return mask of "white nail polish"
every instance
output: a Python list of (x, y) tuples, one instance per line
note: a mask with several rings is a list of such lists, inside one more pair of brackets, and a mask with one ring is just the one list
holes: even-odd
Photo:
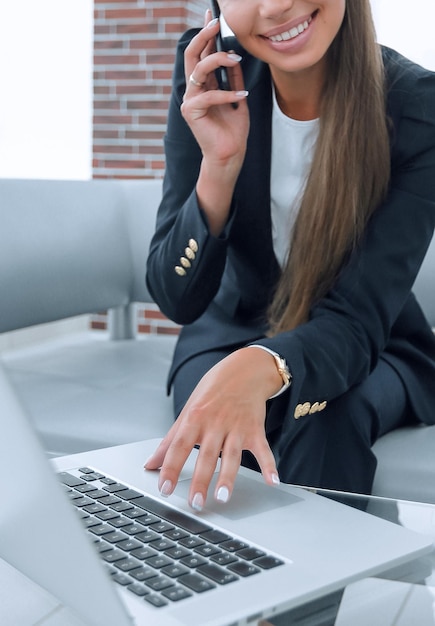
[(229, 489), (225, 486), (221, 486), (217, 491), (216, 496), (216, 500), (220, 502), (224, 503), (228, 502), (229, 498)]
[(243, 58), (239, 55), (235, 53), (230, 53), (232, 52), (228, 53), (227, 54), (228, 59), (238, 62), (240, 62), (242, 59)]
[(209, 23), (208, 21), (207, 28), (211, 28), (215, 26), (218, 22), (219, 21), (218, 18), (213, 18)]
[(271, 478), (274, 485), (278, 485), (280, 484), (280, 480), (278, 475), (274, 473)]
[(160, 494), (165, 497), (167, 497), (172, 493), (173, 487), (172, 483), (170, 480), (166, 480), (160, 489)]
[(204, 499), (201, 493), (196, 493), (193, 498), (191, 504), (192, 508), (197, 511), (202, 511), (204, 504)]

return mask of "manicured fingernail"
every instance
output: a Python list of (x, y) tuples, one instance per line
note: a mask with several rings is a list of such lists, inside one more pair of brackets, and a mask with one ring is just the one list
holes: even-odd
[(224, 503), (228, 502), (229, 498), (229, 489), (225, 486), (221, 486), (217, 491), (216, 496), (216, 500), (220, 502)]
[(242, 57), (239, 55), (235, 53), (228, 53), (227, 55), (228, 59), (239, 62), (242, 60)]
[(280, 480), (278, 474), (274, 473), (271, 477), (274, 485), (278, 485), (280, 484)]
[(160, 489), (160, 494), (165, 497), (167, 497), (172, 493), (173, 487), (172, 483), (170, 480), (166, 480), (163, 484)]
[(196, 493), (193, 498), (191, 504), (192, 508), (197, 511), (202, 511), (204, 504), (204, 499), (201, 493)]
[(240, 98), (246, 98), (249, 94), (249, 92), (245, 90), (241, 91), (239, 91), (235, 92), (235, 95)]
[(218, 18), (216, 18), (212, 19), (209, 23), (208, 21), (207, 28), (210, 28), (216, 25), (218, 22), (219, 21)]

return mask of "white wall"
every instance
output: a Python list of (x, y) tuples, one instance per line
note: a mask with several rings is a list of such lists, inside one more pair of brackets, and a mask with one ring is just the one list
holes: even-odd
[(434, 0), (383, 0), (371, 0), (376, 24), (379, 42), (392, 47), (406, 56), (430, 69), (435, 71), (435, 38), (434, 34), (435, 14), (435, 4)]
[[(0, 97), (0, 177), (63, 178), (87, 178), (91, 177), (92, 113), (92, 23), (93, 1), (87, 0), (0, 0), (0, 83), (2, 90)], [(435, 38), (433, 34), (435, 19), (435, 0), (387, 0), (372, 0), (379, 41), (396, 49), (414, 60), (435, 70)]]
[(54, 178), (85, 179), (91, 177), (92, 54), (93, 0), (0, 0), (0, 83), (1, 87), (0, 104), (0, 177)]

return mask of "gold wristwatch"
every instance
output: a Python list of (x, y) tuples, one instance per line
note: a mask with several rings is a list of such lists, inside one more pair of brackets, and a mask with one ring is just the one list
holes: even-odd
[(274, 351), (264, 346), (257, 344), (251, 344), (247, 347), (256, 347), (261, 349), (267, 352), (273, 356), (275, 360), (278, 371), (283, 381), (283, 385), (279, 391), (275, 394), (268, 399), (273, 399), (280, 395), (285, 391), (286, 391), (291, 384), (292, 380), (292, 376), (289, 369), (285, 359), (278, 354)]

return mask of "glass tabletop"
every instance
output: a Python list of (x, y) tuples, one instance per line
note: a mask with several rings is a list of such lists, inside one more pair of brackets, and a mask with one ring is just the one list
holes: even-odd
[(318, 494), (335, 500), (432, 538), (434, 542), (434, 548), (432, 552), (376, 577), (364, 579), (349, 585), (341, 592), (317, 602), (273, 619), (271, 623), (275, 626), (435, 626), (435, 504), (431, 504), (385, 498), (318, 489), (309, 489)]

